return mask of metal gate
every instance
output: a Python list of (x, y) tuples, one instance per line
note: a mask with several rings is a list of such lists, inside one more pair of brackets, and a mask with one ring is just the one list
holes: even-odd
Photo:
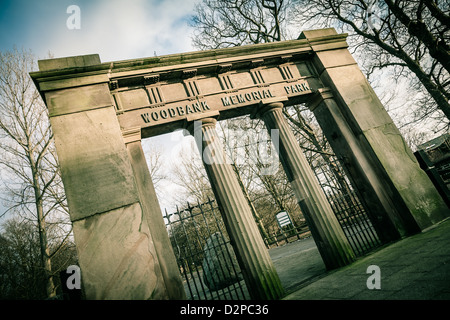
[(186, 294), (188, 299), (197, 300), (240, 300), (251, 299), (236, 260), (226, 229), (215, 200), (209, 200), (205, 203), (192, 206), (188, 203), (186, 207), (182, 209), (177, 208), (176, 212), (168, 214), (166, 209), (164, 217), (165, 222), (183, 280)]
[(360, 256), (368, 252), (381, 245), (381, 243), (364, 207), (362, 199), (359, 195), (357, 189), (353, 188), (349, 180), (344, 171), (340, 161), (335, 155), (327, 154), (325, 160), (322, 154), (315, 153), (310, 161), (310, 164), (343, 230), (348, 240), (356, 255)]

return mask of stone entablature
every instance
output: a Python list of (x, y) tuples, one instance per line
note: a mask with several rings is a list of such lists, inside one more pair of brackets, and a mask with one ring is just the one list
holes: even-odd
[[(334, 48), (347, 48), (346, 34), (331, 34), (317, 38), (312, 41), (305, 39), (213, 50), (107, 63), (101, 63), (98, 55), (69, 58), (55, 59), (40, 62), (41, 71), (33, 73), (33, 77), (48, 103), (51, 116), (74, 111), (65, 109), (57, 90), (104, 84), (108, 85), (111, 97), (104, 97), (104, 103), (114, 105), (122, 130), (138, 127), (142, 128), (143, 138), (169, 132), (182, 127), (187, 115), (216, 110), (220, 112), (220, 119), (224, 119), (252, 113), (262, 99), (288, 96), (287, 105), (306, 102), (313, 91), (323, 86), (311, 61), (313, 50), (325, 45)], [(67, 67), (71, 64), (63, 59), (78, 59), (85, 66)], [(74, 60), (72, 64), (78, 63)]]

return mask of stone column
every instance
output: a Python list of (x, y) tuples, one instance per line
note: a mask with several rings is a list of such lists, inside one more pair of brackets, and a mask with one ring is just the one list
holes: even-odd
[(397, 221), (402, 222), (398, 227), (398, 232), (403, 236), (417, 232), (449, 217), (450, 211), (424, 171), (420, 167), (416, 159), (397, 128), (383, 106), (348, 50), (345, 41), (329, 43), (319, 40), (326, 36), (338, 35), (334, 28), (329, 29), (306, 31), (301, 34), (299, 38), (310, 40), (313, 55), (311, 60), (322, 83), (331, 90), (339, 109), (360, 145), (365, 155), (369, 158), (374, 170), (382, 181), (385, 189), (389, 195), (394, 206), (392, 210), (398, 213)]
[(225, 161), (225, 151), (215, 130), (216, 118), (204, 118), (199, 121), (188, 122), (188, 129), (195, 138), (198, 147), (208, 176), (222, 215), (246, 283), (252, 299), (265, 300), (279, 299), (285, 294), (280, 281), (254, 219), (248, 203), (243, 194), (231, 165)]
[(153, 241), (163, 280), (167, 293), (168, 299), (186, 299), (185, 292), (181, 277), (180, 272), (166, 228), (156, 193), (142, 147), (141, 142), (141, 132), (140, 128), (136, 128), (123, 133), (124, 138), (136, 182), (140, 200), (144, 215), (143, 219), (149, 228), (149, 233)]
[(279, 130), (279, 141), (273, 141), (274, 144), (278, 143), (280, 159), (290, 182), (303, 214), (307, 222), (327, 269), (331, 269), (341, 267), (350, 263), (355, 259), (355, 255), (324, 194), (287, 122), (282, 113), (283, 102), (274, 102), (275, 98), (262, 101), (258, 110), (255, 116), (259, 117), (263, 119), (269, 132), (274, 129)]

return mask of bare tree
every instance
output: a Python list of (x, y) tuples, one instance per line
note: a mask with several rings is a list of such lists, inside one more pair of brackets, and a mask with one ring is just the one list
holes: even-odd
[(167, 175), (163, 167), (163, 147), (158, 145), (153, 144), (152, 141), (144, 140), (142, 145), (145, 151), (145, 156), (146, 160), (155, 190), (157, 194), (162, 192), (161, 188), (161, 184), (163, 180), (167, 179)]
[(193, 18), (193, 25), (196, 30), (193, 38), (193, 42), (196, 47), (200, 49), (212, 49), (236, 46), (247, 44), (252, 44), (279, 41), (286, 38), (286, 30), (285, 26), (287, 13), (286, 9), (290, 7), (290, 0), (204, 0), (196, 6), (196, 14)]
[[(0, 159), (3, 184), (6, 191), (6, 202), (9, 212), (21, 215), (23, 219), (28, 219), (35, 222), (38, 230), (41, 267), (45, 275), (47, 297), (55, 296), (54, 272), (51, 260), (59, 251), (67, 240), (71, 230), (71, 225), (67, 218), (67, 210), (66, 201), (62, 185), (48, 117), (47, 110), (28, 73), (36, 68), (35, 60), (31, 52), (15, 50), (0, 53), (0, 148), (1, 152)], [(58, 228), (60, 232), (54, 233), (54, 237), (50, 238), (48, 232), (49, 228)], [(54, 245), (57, 239), (58, 245)]]
[(198, 202), (202, 203), (206, 202), (210, 198), (214, 198), (213, 192), (205, 169), (197, 149), (194, 145), (195, 141), (191, 141), (191, 145), (186, 146), (191, 148), (190, 153), (185, 150), (180, 150), (177, 158), (179, 162), (173, 167), (171, 180), (177, 185), (181, 187), (184, 191), (176, 195), (176, 200), (181, 206), (185, 206), (187, 201), (194, 203)]
[[(34, 222), (16, 217), (10, 219), (4, 223), (3, 230), (0, 235), (0, 299), (42, 299), (48, 297), (46, 288), (47, 282), (45, 271), (42, 269), (39, 234)], [(66, 241), (64, 245), (58, 249), (59, 253), (52, 259), (52, 267), (56, 270), (61, 270), (66, 269), (69, 265), (76, 264), (77, 260), (75, 247), (72, 241)], [(54, 233), (55, 229), (49, 228), (47, 233), (52, 237)], [(55, 277), (55, 286), (59, 287), (59, 279)], [(55, 237), (59, 237), (56, 233)]]
[[(437, 133), (448, 130), (450, 109), (448, 101), (450, 80), (449, 73), (449, 40), (450, 6), (448, 1), (426, 0), (307, 0), (274, 1), (252, 0), (204, 0), (197, 5), (192, 25), (195, 29), (193, 40), (194, 45), (200, 49), (207, 49), (291, 39), (295, 39), (302, 30), (334, 27), (343, 32), (348, 32), (350, 48), (371, 83), (377, 90), (389, 112), (405, 134), (417, 129), (416, 125), (422, 123), (431, 131)], [(393, 112), (394, 102), (400, 106)], [(402, 96), (395, 101), (392, 97)]]

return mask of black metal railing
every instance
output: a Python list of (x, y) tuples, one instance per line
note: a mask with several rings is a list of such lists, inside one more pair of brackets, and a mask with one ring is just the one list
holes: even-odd
[(340, 161), (333, 155), (328, 155), (326, 163), (319, 154), (315, 154), (315, 159), (311, 160), (313, 170), (346, 236), (356, 255), (360, 256), (368, 252), (381, 245), (381, 242), (370, 220), (357, 189), (354, 189), (345, 173)]
[(279, 230), (277, 232), (273, 232), (263, 239), (268, 249), (286, 244), (307, 238), (309, 238), (311, 235), (308, 225), (296, 226), (292, 225), (291, 229), (281, 228), (278, 227)]

